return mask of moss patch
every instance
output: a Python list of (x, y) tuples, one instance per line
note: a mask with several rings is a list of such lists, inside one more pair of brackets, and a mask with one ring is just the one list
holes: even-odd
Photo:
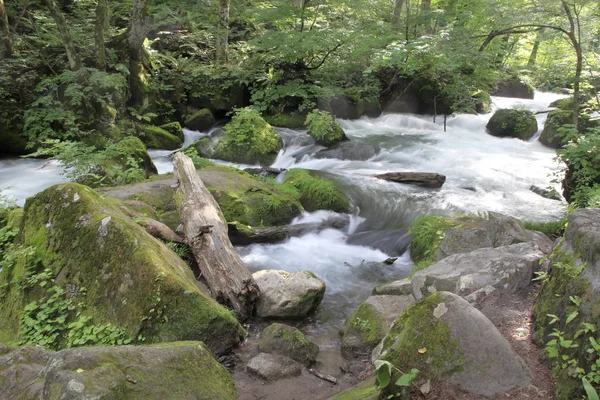
[(146, 144), (149, 148), (158, 149), (174, 150), (179, 148), (182, 144), (182, 139), (170, 133), (166, 130), (155, 126), (143, 126), (142, 131), (144, 136), (144, 140)]
[(178, 121), (174, 121), (160, 126), (160, 128), (175, 136), (181, 140), (182, 142), (184, 139), (184, 137), (181, 125)]
[(216, 121), (212, 113), (208, 108), (204, 108), (194, 113), (185, 119), (184, 126), (190, 130), (199, 131), (206, 131), (210, 129), (214, 125)]
[(286, 173), (285, 179), (285, 183), (292, 186), (297, 189), (300, 195), (300, 202), (307, 211), (326, 210), (330, 210), (338, 212), (347, 212), (349, 209), (349, 200), (341, 191), (336, 188), (335, 184), (331, 181), (318, 176), (315, 176), (307, 170), (299, 169), (292, 169)]
[(343, 335), (354, 335), (360, 337), (362, 346), (363, 347), (371, 349), (375, 348), (385, 336), (387, 332), (387, 322), (372, 306), (365, 302), (363, 302), (355, 312), (350, 317), (344, 327)]
[(268, 115), (264, 117), (267, 122), (273, 126), (289, 128), (293, 129), (302, 128), (306, 117), (304, 114), (292, 113), (280, 113), (273, 115)]
[(444, 236), (444, 231), (449, 228), (455, 227), (459, 224), (450, 218), (444, 216), (424, 215), (417, 218), (411, 225), (408, 232), (411, 236), (410, 252), (411, 258), (415, 263), (414, 271), (423, 269), (435, 262), (439, 245)]
[(342, 141), (348, 140), (343, 130), (335, 120), (333, 116), (329, 112), (318, 110), (314, 110), (306, 116), (305, 126), (309, 134), (315, 139), (317, 143), (326, 146), (331, 146)]
[(501, 137), (509, 137), (518, 138), (522, 140), (529, 140), (538, 130), (537, 120), (531, 111), (524, 109), (501, 109), (496, 111), (486, 126), (489, 133), (494, 136)]
[(363, 382), (353, 387), (352, 388), (332, 397), (330, 400), (377, 400), (379, 396), (379, 391), (377, 388), (376, 382), (372, 379), (368, 379)]
[(305, 365), (309, 365), (313, 363), (318, 355), (319, 351), (319, 347), (306, 338), (298, 329), (284, 324), (274, 323), (266, 328), (262, 333), (258, 346), (259, 350), (263, 352), (279, 354), (289, 357)]

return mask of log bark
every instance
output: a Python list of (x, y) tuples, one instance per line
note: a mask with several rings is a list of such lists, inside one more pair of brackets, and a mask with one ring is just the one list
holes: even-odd
[(186, 242), (170, 228), (164, 224), (151, 218), (146, 217), (130, 209), (123, 204), (119, 204), (119, 207), (125, 214), (134, 219), (134, 221), (144, 228), (150, 235), (166, 242), (173, 242), (183, 244)]
[(178, 195), (182, 196), (181, 212), (184, 234), (200, 270), (215, 298), (233, 308), (242, 320), (251, 315), (256, 301), (260, 294), (258, 286), (234, 249), (228, 237), (227, 226), (217, 203), (207, 189), (198, 175), (191, 159), (179, 151), (174, 156), (174, 175), (178, 182)]
[(100, 70), (104, 71), (106, 67), (106, 56), (104, 38), (104, 32), (107, 26), (108, 22), (108, 10), (109, 8), (107, 0), (98, 0), (96, 11), (95, 32), (95, 40), (96, 62), (96, 67)]
[(437, 173), (415, 172), (391, 172), (374, 176), (377, 178), (397, 183), (410, 184), (428, 188), (440, 188), (444, 184), (446, 177)]

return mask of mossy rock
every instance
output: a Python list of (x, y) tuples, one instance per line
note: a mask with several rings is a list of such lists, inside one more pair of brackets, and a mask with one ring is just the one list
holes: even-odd
[(535, 88), (529, 83), (522, 78), (517, 76), (514, 76), (504, 81), (499, 83), (498, 83), (493, 95), (497, 96), (506, 97), (511, 97), (527, 99), (533, 99), (534, 97)]
[(0, 397), (4, 399), (28, 398), (65, 399), (114, 399), (127, 400), (134, 399), (157, 400), (167, 399), (182, 400), (192, 399), (229, 400), (238, 399), (234, 383), (226, 369), (217, 362), (203, 343), (189, 341), (146, 346), (89, 347), (51, 352), (39, 347), (27, 347), (0, 357), (0, 381), (9, 380), (11, 384), (0, 387)]
[(350, 204), (346, 195), (336, 188), (335, 184), (331, 181), (319, 176), (315, 176), (314, 173), (303, 169), (292, 169), (285, 174), (285, 184), (293, 186), (299, 192), (301, 205), (308, 211), (329, 210), (339, 212), (346, 212), (350, 209)]
[(349, 389), (330, 398), (330, 400), (377, 400), (379, 397), (379, 390), (376, 382), (372, 377), (356, 385)]
[(270, 125), (279, 127), (283, 127), (293, 129), (298, 129), (303, 127), (306, 116), (307, 115), (299, 113), (293, 112), (284, 112), (276, 114), (270, 115), (265, 115), (264, 118)]
[(343, 130), (335, 120), (333, 116), (329, 112), (317, 110), (314, 110), (306, 116), (305, 125), (308, 132), (315, 140), (319, 144), (328, 147), (344, 141), (350, 140), (346, 136)]
[(184, 140), (184, 136), (181, 125), (178, 121), (174, 121), (160, 126), (160, 128), (166, 131), (180, 139), (182, 141)]
[(273, 323), (263, 330), (258, 346), (259, 351), (266, 353), (272, 353), (282, 355), (290, 358), (306, 366), (308, 366), (314, 363), (319, 353), (319, 347), (308, 339), (296, 328), (286, 325), (278, 323)]
[(507, 137), (518, 138), (525, 141), (530, 139), (538, 130), (537, 120), (531, 111), (524, 109), (498, 109), (488, 122), (486, 128), (491, 135), (499, 137)]
[[(150, 157), (147, 152), (146, 147), (141, 140), (135, 137), (128, 137), (117, 143), (110, 144), (105, 151), (108, 156), (104, 162), (96, 173), (104, 177), (103, 183), (108, 185), (117, 183), (123, 179), (123, 175), (130, 169), (138, 168), (139, 170), (127, 178), (131, 181), (138, 181), (146, 179), (155, 174), (157, 174), (157, 170)], [(84, 181), (79, 183), (86, 183)]]
[(207, 108), (204, 108), (192, 114), (185, 119), (184, 126), (189, 129), (195, 131), (208, 131), (216, 122), (216, 121), (211, 111)]
[(215, 154), (217, 145), (219, 140), (218, 138), (214, 138), (204, 137), (195, 142), (191, 145), (197, 152), (201, 156), (207, 158), (213, 158)]
[(166, 130), (155, 126), (143, 126), (142, 131), (144, 136), (144, 140), (148, 148), (157, 149), (175, 150), (181, 147), (183, 141), (175, 135), (170, 133)]
[(250, 107), (236, 110), (231, 122), (224, 126), (225, 135), (219, 142), (216, 147), (216, 151), (213, 157), (232, 162), (240, 163), (259, 164), (265, 166), (271, 165), (275, 160), (282, 147), (282, 139), (272, 126), (263, 119), (257, 111)]
[(543, 129), (539, 138), (539, 141), (544, 145), (551, 148), (557, 149), (563, 147), (563, 137), (557, 131), (564, 125), (573, 123), (573, 112), (568, 110), (553, 110), (548, 113), (548, 116)]
[[(410, 371), (413, 367), (419, 370), (418, 378), (422, 381), (431, 380), (433, 385), (441, 381), (451, 384), (476, 395), (491, 397), (500, 396), (516, 387), (527, 387), (531, 382), (531, 373), (523, 361), (514, 352), (508, 342), (484, 315), (459, 296), (448, 292), (436, 292), (429, 295), (399, 316), (382, 342), (381, 359), (389, 362), (396, 368), (392, 372), (391, 383), (400, 377), (399, 371)], [(384, 391), (386, 395), (395, 393), (400, 389), (394, 385), (389, 385)]]
[[(132, 339), (144, 338), (149, 343), (183, 340), (202, 340), (215, 352), (219, 353), (237, 344), (245, 333), (231, 312), (218, 304), (202, 291), (191, 270), (179, 257), (123, 213), (115, 201), (105, 199), (88, 187), (73, 183), (53, 186), (26, 201), (19, 244), (31, 247), (44, 268), (49, 268), (56, 277), (54, 284), (67, 292), (76, 308), (71, 312), (72, 318), (76, 312), (91, 317), (95, 324), (109, 323), (122, 330)], [(19, 340), (19, 318), (23, 309), (29, 302), (44, 298), (45, 288), (23, 289), (22, 285), (11, 284), (3, 294), (12, 306), (0, 308), (0, 318), (3, 322), (0, 337)], [(23, 260), (18, 260), (0, 273), (0, 287), (9, 282), (22, 281), (27, 274)], [(63, 337), (53, 347), (64, 347), (67, 338)]]

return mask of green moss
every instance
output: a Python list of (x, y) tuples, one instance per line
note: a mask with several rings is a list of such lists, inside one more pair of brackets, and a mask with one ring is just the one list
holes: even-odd
[(263, 352), (280, 354), (291, 358), (305, 365), (309, 365), (316, 360), (319, 351), (319, 347), (304, 336), (298, 329), (284, 324), (274, 323), (263, 330), (258, 346), (259, 350)]
[(411, 225), (409, 229), (409, 233), (411, 237), (410, 251), (411, 259), (416, 263), (412, 270), (415, 271), (425, 268), (435, 262), (437, 252), (440, 242), (444, 236), (444, 230), (457, 226), (457, 222), (447, 217), (431, 215), (424, 215), (417, 218)]
[(264, 117), (267, 122), (273, 126), (290, 128), (293, 129), (302, 128), (306, 117), (304, 114), (292, 113), (280, 113), (273, 115), (268, 115)]
[(537, 121), (532, 112), (526, 109), (499, 109), (494, 114), (486, 126), (486, 127), (491, 135), (501, 137), (511, 137), (518, 138), (522, 140), (528, 140), (537, 132), (538, 128)]
[[(128, 336), (135, 338), (139, 332), (144, 332), (148, 342), (184, 339), (204, 340), (211, 348), (220, 351), (236, 343), (244, 332), (230, 312), (205, 295), (200, 289), (189, 267), (163, 244), (149, 235), (139, 226), (120, 211), (115, 200), (104, 200), (90, 188), (74, 183), (54, 186), (27, 200), (23, 225), (22, 245), (33, 247), (36, 256), (56, 275), (56, 285), (68, 289), (67, 293), (76, 293), (73, 302), (78, 310), (89, 314), (99, 323), (111, 323), (121, 329), (125, 329)], [(1, 277), (8, 280), (23, 274), (17, 262), (6, 276), (3, 270)], [(16, 326), (14, 313), (3, 307), (1, 313), (8, 325)], [(150, 324), (147, 318), (159, 305), (163, 313)], [(16, 301), (30, 295), (29, 292), (20, 293), (11, 291), (9, 295)], [(38, 300), (45, 293), (30, 293)], [(155, 281), (160, 277), (162, 282), (159, 291)]]
[(379, 396), (379, 391), (377, 388), (376, 382), (372, 378), (366, 380), (351, 388), (341, 393), (330, 398), (330, 400), (377, 400)]
[(144, 140), (146, 144), (149, 148), (158, 149), (174, 150), (180, 148), (182, 144), (182, 139), (176, 136), (161, 128), (153, 126), (143, 126), (142, 131), (144, 136)]
[(250, 107), (236, 110), (231, 122), (224, 126), (225, 135), (217, 145), (214, 157), (233, 162), (268, 165), (273, 163), (279, 151), (282, 147), (282, 141), (280, 137), (273, 127), (264, 120), (257, 111)]
[(335, 187), (334, 183), (324, 178), (312, 175), (309, 171), (301, 169), (292, 169), (286, 173), (285, 180), (285, 184), (293, 186), (299, 192), (301, 205), (308, 211), (323, 210), (330, 210), (338, 212), (347, 212), (349, 209), (349, 200), (342, 192)]
[(374, 348), (385, 336), (387, 332), (387, 325), (385, 320), (381, 315), (376, 312), (372, 306), (365, 302), (363, 302), (355, 312), (350, 317), (344, 328), (343, 335), (356, 335), (362, 338), (361, 342), (365, 344), (367, 347)]
[[(396, 319), (389, 332), (383, 341), (383, 348), (382, 359), (390, 362), (397, 368), (403, 371), (408, 371), (414, 368), (420, 369), (420, 375), (432, 378), (434, 380), (462, 370), (465, 362), (464, 356), (461, 351), (457, 340), (451, 337), (448, 326), (433, 315), (435, 308), (445, 300), (440, 293), (432, 293), (404, 312)], [(392, 382), (399, 377), (399, 373), (395, 370), (392, 377)], [(427, 349), (424, 353), (418, 349)], [(388, 389), (394, 390), (393, 384)]]
[(182, 142), (184, 139), (184, 137), (181, 125), (178, 121), (174, 121), (160, 126), (160, 128), (175, 136), (181, 140)]
[(212, 113), (208, 108), (204, 108), (194, 113), (185, 119), (184, 126), (190, 130), (199, 131), (206, 131), (210, 129), (214, 125), (216, 121)]
[(142, 180), (156, 174), (157, 170), (149, 156), (146, 147), (141, 140), (135, 137), (127, 137), (119, 142), (110, 145), (105, 152), (107, 155), (106, 159), (101, 167), (103, 171), (105, 184), (130, 183)]
[(305, 126), (309, 134), (315, 139), (317, 143), (326, 146), (330, 146), (345, 140), (348, 140), (342, 128), (337, 123), (334, 118), (329, 112), (318, 110), (314, 110), (306, 116)]
[(552, 240), (554, 240), (564, 235), (565, 230), (567, 221), (565, 217), (557, 221), (543, 222), (535, 222), (527, 221), (523, 222), (524, 228), (528, 230), (537, 231), (541, 232), (545, 234)]

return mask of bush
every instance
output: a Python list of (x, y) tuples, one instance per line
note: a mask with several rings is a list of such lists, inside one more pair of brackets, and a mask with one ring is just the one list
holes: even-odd
[(337, 123), (331, 114), (325, 111), (318, 110), (314, 110), (306, 116), (305, 125), (309, 134), (315, 139), (317, 143), (326, 146), (330, 146), (345, 140), (348, 140), (342, 128)]

